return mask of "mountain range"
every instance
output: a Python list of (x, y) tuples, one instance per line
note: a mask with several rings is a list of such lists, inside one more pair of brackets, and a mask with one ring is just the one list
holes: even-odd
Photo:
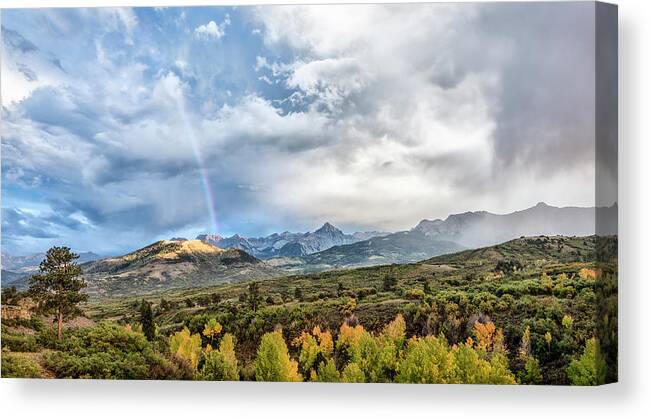
[[(4, 252), (1, 252), (1, 261), (2, 269), (14, 272), (30, 272), (38, 270), (41, 261), (46, 257), (44, 252), (23, 256), (14, 256)], [(99, 259), (102, 257), (92, 252), (81, 252), (77, 261), (79, 263), (83, 263)]]
[(350, 244), (365, 240), (371, 237), (385, 235), (389, 233), (376, 231), (366, 232), (357, 232), (347, 235), (327, 221), (323, 226), (313, 232), (295, 233), (286, 231), (282, 233), (274, 233), (268, 236), (247, 238), (238, 234), (228, 237), (204, 234), (198, 235), (195, 239), (223, 248), (235, 248), (243, 250), (258, 258), (265, 259), (276, 257), (300, 257), (320, 252), (335, 246)]
[(618, 209), (616, 204), (610, 207), (554, 207), (541, 202), (531, 208), (507, 214), (495, 214), (484, 211), (470, 212), (451, 215), (445, 219), (423, 220), (412, 229), (436, 240), (448, 240), (469, 248), (473, 248), (497, 244), (523, 236), (551, 235), (580, 236), (594, 235), (596, 231), (596, 214), (599, 213), (599, 233), (606, 235), (617, 234), (617, 215)]
[[(193, 287), (256, 279), (263, 279), (290, 273), (312, 272), (343, 268), (417, 262), (437, 256), (501, 243), (524, 236), (589, 236), (595, 234), (595, 213), (599, 214), (600, 234), (617, 234), (617, 206), (597, 208), (555, 207), (540, 203), (530, 208), (507, 214), (495, 214), (484, 211), (470, 212), (450, 215), (446, 219), (422, 220), (412, 229), (393, 233), (373, 232), (346, 234), (328, 222), (314, 232), (300, 233), (275, 233), (265, 237), (249, 238), (237, 234), (230, 237), (202, 234), (192, 241), (181, 238), (160, 241), (125, 255), (97, 260), (95, 254), (85, 253), (80, 259), (90, 294), (103, 295), (135, 295), (174, 288)], [(45, 254), (20, 257), (13, 257), (2, 253), (2, 287), (14, 285), (25, 288), (28, 277), (38, 266)]]
[[(617, 234), (617, 204), (610, 207), (554, 207), (541, 202), (527, 209), (507, 214), (496, 214), (485, 211), (468, 212), (450, 215), (444, 220), (439, 219), (431, 220), (424, 219), (411, 229), (394, 233), (368, 233), (370, 237), (350, 243), (336, 244), (320, 251), (301, 254), (279, 253), (267, 261), (271, 265), (294, 272), (309, 272), (340, 268), (346, 268), (397, 263), (409, 263), (469, 248), (488, 246), (505, 242), (519, 237), (544, 235), (583, 236), (595, 235), (596, 213), (599, 218), (599, 234)], [(337, 230), (339, 238), (344, 234), (328, 223), (323, 227), (309, 235), (316, 235), (321, 230)], [(223, 241), (221, 245), (228, 248), (229, 241)]]

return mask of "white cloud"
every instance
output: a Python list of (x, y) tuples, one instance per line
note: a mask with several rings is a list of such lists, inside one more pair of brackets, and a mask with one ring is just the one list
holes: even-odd
[[(5, 107), (29, 97), (33, 91), (40, 87), (60, 85), (71, 81), (61, 67), (57, 66), (58, 61), (55, 61), (53, 56), (41, 50), (17, 32), (3, 28), (2, 32), (4, 44), (2, 48), (0, 68), (2, 79), (1, 100)], [(23, 43), (31, 47), (28, 48), (15, 47)]]
[(209, 39), (218, 40), (225, 36), (226, 32), (226, 27), (231, 24), (230, 17), (227, 15), (222, 23), (218, 24), (211, 20), (206, 24), (196, 27), (194, 31), (196, 36), (203, 39)]
[(133, 32), (138, 24), (138, 20), (137, 16), (132, 8), (120, 7), (118, 8), (97, 8), (96, 12), (107, 30), (111, 32), (121, 32), (124, 34), (126, 42), (131, 45), (133, 45)]
[[(309, 105), (309, 115), (326, 117), (327, 135), (334, 138), (327, 146), (308, 150), (292, 157), (292, 164), (280, 170), (269, 167), (265, 175), (272, 185), (264, 198), (280, 207), (288, 205), (307, 218), (330, 217), (334, 222), (405, 229), (419, 219), (456, 210), (458, 202), (469, 203), (466, 193), (457, 183), (477, 181), (492, 175), (494, 121), (490, 96), (499, 81), (491, 72), (465, 74), (451, 86), (442, 86), (434, 81), (444, 71), (435, 65), (453, 53), (447, 44), (450, 38), (460, 35), (475, 16), (474, 9), (437, 5), (433, 7), (367, 6), (334, 6), (259, 8), (253, 16), (262, 24), (265, 43), (271, 48), (289, 48), (295, 55), (295, 61), (284, 63), (270, 62), (266, 57), (257, 57), (256, 70), (269, 69), (275, 77), (283, 77), (287, 86), (299, 90), (290, 98)], [(472, 165), (472, 169), (460, 176), (461, 165), (452, 168), (451, 161)]]

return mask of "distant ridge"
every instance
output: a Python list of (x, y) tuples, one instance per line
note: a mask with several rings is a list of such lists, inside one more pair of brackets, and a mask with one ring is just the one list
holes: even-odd
[(599, 223), (605, 227), (600, 230), (600, 234), (615, 234), (617, 225), (617, 206), (596, 208), (592, 207), (554, 207), (541, 202), (531, 208), (507, 214), (495, 214), (484, 211), (470, 212), (451, 215), (444, 220), (423, 220), (412, 229), (436, 240), (448, 240), (470, 248), (485, 246), (500, 243), (523, 236), (553, 235), (576, 236), (588, 236), (596, 233), (596, 214), (599, 213)]
[(374, 237), (351, 244), (336, 246), (317, 253), (297, 257), (270, 259), (270, 263), (283, 268), (302, 272), (397, 263), (411, 263), (440, 255), (502, 243), (525, 236), (591, 236), (595, 234), (595, 214), (599, 214), (600, 225), (609, 226), (601, 229), (600, 234), (616, 234), (617, 218), (617, 206), (600, 208), (554, 207), (541, 202), (531, 208), (502, 215), (481, 211), (452, 214), (444, 220), (423, 220), (410, 230)]
[[(28, 279), (39, 270), (39, 265), (45, 258), (45, 253), (37, 253), (25, 256), (12, 256), (2, 251), (1, 258), (2, 269), (1, 276), (1, 285), (3, 288), (12, 287), (19, 289), (26, 289), (28, 286)], [(77, 261), (80, 264), (100, 259), (100, 256), (92, 252), (80, 252)]]

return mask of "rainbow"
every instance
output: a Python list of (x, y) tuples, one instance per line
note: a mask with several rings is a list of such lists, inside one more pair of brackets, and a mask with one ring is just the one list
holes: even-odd
[(191, 123), (187, 113), (184, 98), (181, 98), (178, 102), (178, 109), (188, 134), (187, 136), (196, 162), (200, 173), (201, 182), (207, 208), (210, 218), (212, 234), (218, 234), (219, 230), (217, 219), (217, 215), (214, 195), (211, 187), (207, 169), (205, 163), (195, 132), (193, 125)]

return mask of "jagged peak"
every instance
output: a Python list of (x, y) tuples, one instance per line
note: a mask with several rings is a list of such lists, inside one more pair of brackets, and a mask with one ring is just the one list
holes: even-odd
[(341, 233), (343, 232), (329, 222), (325, 222), (322, 227), (315, 231), (315, 233), (321, 233), (330, 232), (337, 233)]
[(200, 234), (195, 237), (196, 240), (207, 241), (219, 241), (223, 239), (221, 235), (215, 234)]

